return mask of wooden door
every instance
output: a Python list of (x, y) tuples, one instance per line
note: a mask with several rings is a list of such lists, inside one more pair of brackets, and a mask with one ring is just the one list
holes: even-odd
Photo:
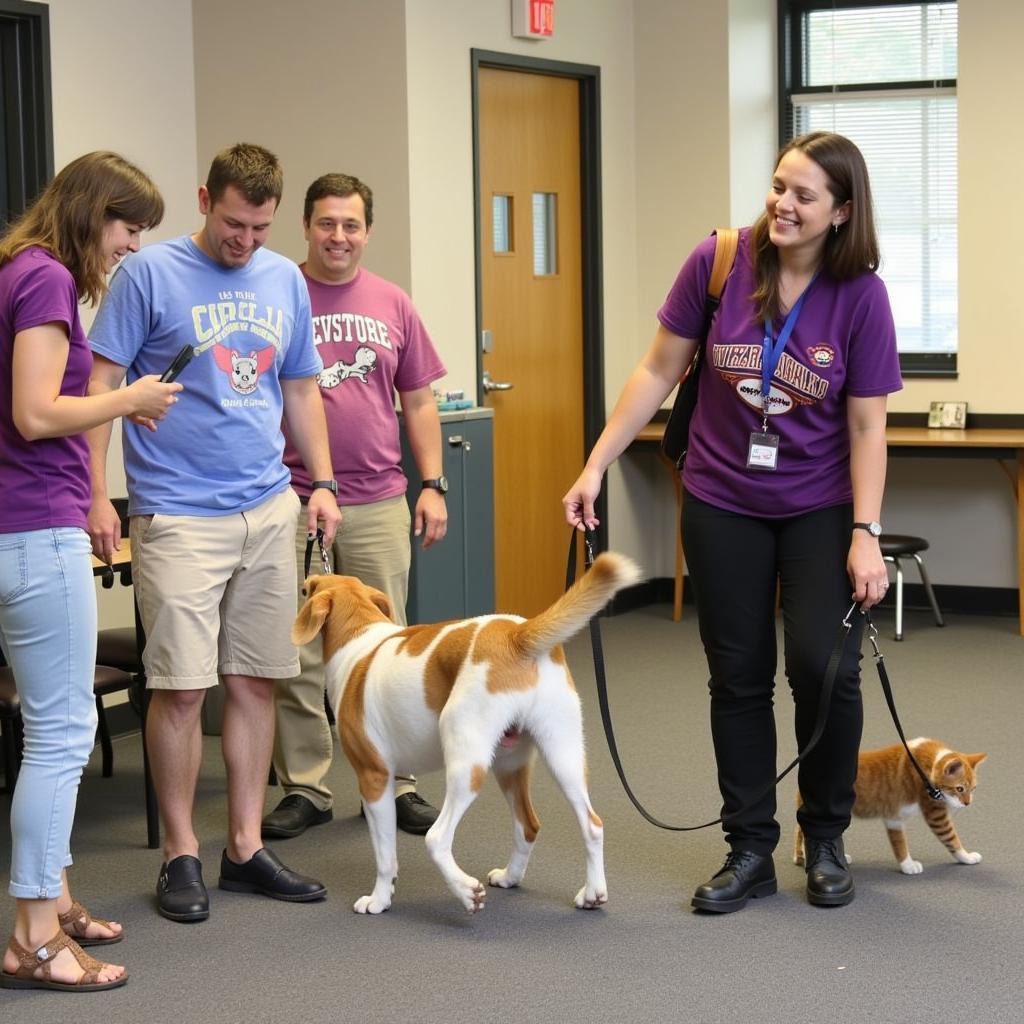
[[(487, 391), (484, 403), (494, 409), (495, 535), (496, 609), (529, 616), (545, 608), (563, 589), (568, 533), (559, 502), (584, 463), (582, 262), (580, 180), (579, 84), (575, 79), (481, 67), (478, 73), (479, 117), (482, 325), (489, 338), (482, 355), (482, 369), (497, 384), (512, 384), (511, 389)], [(537, 253), (546, 241), (547, 259)]]

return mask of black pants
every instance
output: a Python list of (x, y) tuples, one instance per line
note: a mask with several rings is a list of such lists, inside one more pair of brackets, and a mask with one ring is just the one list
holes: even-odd
[[(846, 504), (782, 520), (744, 516), (714, 507), (686, 492), (682, 528), (687, 564), (697, 604), (700, 633), (710, 669), (711, 723), (727, 841), (733, 849), (771, 854), (779, 840), (774, 789), (746, 812), (734, 814), (776, 775), (776, 739), (773, 699), (777, 657), (775, 601), (777, 577), (781, 587), (786, 676), (794, 699), (796, 740), (801, 749), (813, 732), (823, 676), (844, 615), (850, 609), (852, 588), (845, 568), (851, 537), (852, 507)], [(863, 719), (860, 686), (860, 645), (863, 617), (856, 615), (834, 686), (827, 726), (815, 749), (799, 767), (799, 784), (804, 803), (797, 816), (805, 835), (821, 839), (839, 837), (849, 825)]]

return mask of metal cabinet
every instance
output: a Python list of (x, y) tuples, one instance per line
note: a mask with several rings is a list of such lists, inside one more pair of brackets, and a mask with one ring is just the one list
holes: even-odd
[[(423, 551), (420, 538), (413, 537), (407, 615), (410, 624), (441, 621), (491, 613), (494, 607), (493, 410), (478, 408), (441, 414), (444, 475), (448, 478), (448, 528), (445, 540)], [(402, 430), (403, 469), (409, 481), (407, 499), (412, 513), (420, 491), (420, 475)]]

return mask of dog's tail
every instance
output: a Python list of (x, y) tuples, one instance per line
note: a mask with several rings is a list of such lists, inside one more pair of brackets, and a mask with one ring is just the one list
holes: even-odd
[(515, 635), (516, 645), (525, 657), (535, 658), (548, 652), (558, 645), (565, 642), (586, 626), (590, 619), (601, 610), (618, 591), (641, 580), (641, 571), (633, 560), (621, 554), (608, 552), (598, 556), (590, 569), (571, 588), (546, 610), (521, 624)]

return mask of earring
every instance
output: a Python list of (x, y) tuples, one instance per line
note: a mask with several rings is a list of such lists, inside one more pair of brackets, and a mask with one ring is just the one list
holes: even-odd
[(839, 230), (839, 226), (838, 222), (837, 222), (833, 224), (834, 235), (838, 235)]

